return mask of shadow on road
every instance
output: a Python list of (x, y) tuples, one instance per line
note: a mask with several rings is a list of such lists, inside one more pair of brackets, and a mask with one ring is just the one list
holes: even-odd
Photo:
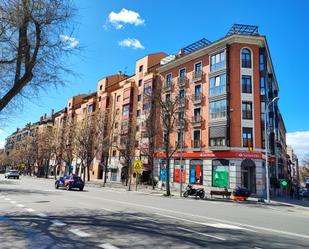
[[(80, 211), (74, 211), (61, 215), (54, 215), (50, 214), (48, 218), (41, 218), (35, 215), (16, 215), (6, 216), (2, 221), (0, 215), (0, 227), (5, 223), (8, 227), (2, 237), (5, 241), (0, 245), (7, 245), (11, 242), (5, 240), (13, 237), (18, 241), (23, 237), (27, 238), (28, 248), (54, 249), (59, 248), (97, 248), (99, 244), (105, 243), (109, 243), (121, 248), (217, 248), (305, 248), (306, 242), (298, 240), (270, 235), (265, 235), (244, 230), (215, 228), (198, 224), (184, 222), (153, 215), (151, 217), (147, 216), (143, 213), (98, 211), (84, 209)], [(84, 232), (89, 233), (89, 237), (81, 238), (69, 231), (71, 228), (78, 229)], [(55, 226), (50, 220), (58, 220), (66, 224), (65, 226)], [(223, 241), (217, 238), (223, 238)]]

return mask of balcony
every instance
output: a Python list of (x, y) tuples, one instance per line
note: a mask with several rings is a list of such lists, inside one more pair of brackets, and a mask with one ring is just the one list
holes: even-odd
[(198, 93), (200, 94), (195, 94), (193, 100), (194, 104), (197, 105), (201, 104), (202, 98), (202, 94)]
[(192, 144), (191, 145), (193, 149), (200, 149), (201, 147), (201, 140), (199, 139), (194, 139), (196, 140), (192, 140)]
[(193, 74), (192, 80), (193, 82), (197, 82), (201, 80), (202, 80), (202, 71), (200, 70), (198, 71), (194, 71)]
[(195, 115), (197, 116), (193, 116), (192, 119), (192, 123), (193, 127), (196, 127), (201, 126), (202, 120), (202, 119), (201, 115)]
[(186, 103), (186, 101), (185, 97), (179, 97), (178, 103), (178, 107), (180, 108), (184, 108)]
[(181, 119), (177, 119), (176, 124), (177, 128), (180, 129), (184, 129), (185, 125), (185, 120)]
[(186, 84), (187, 77), (185, 76), (180, 76), (182, 77), (178, 77), (178, 84), (179, 88), (184, 88)]
[(163, 84), (163, 90), (166, 92), (171, 91), (172, 83), (172, 81), (171, 80), (167, 81), (165, 80)]

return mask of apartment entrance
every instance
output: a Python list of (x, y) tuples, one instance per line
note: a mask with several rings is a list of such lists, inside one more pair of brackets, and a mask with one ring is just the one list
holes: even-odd
[(241, 181), (242, 187), (244, 187), (250, 190), (252, 193), (256, 193), (256, 166), (254, 162), (250, 159), (246, 159), (242, 161), (241, 166)]

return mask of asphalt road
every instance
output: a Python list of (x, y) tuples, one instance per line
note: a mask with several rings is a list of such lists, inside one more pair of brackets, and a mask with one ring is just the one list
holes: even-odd
[(103, 248), (107, 249), (128, 248), (253, 248), (308, 248), (309, 242), (309, 213), (308, 209), (280, 206), (271, 206), (256, 204), (249, 204), (227, 203), (220, 201), (207, 201), (191, 199), (169, 198), (158, 195), (151, 195), (140, 192), (130, 192), (120, 189), (99, 188), (86, 186), (83, 192), (78, 191), (56, 190), (51, 180), (23, 177), (19, 180), (6, 180), (1, 174), (0, 179), (0, 249), (25, 248)]

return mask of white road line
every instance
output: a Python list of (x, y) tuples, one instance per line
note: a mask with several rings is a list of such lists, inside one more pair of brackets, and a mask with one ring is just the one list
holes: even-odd
[(110, 209), (101, 207), (100, 209), (105, 210), (103, 211), (113, 212), (117, 212), (117, 211)]
[(34, 212), (35, 210), (31, 208), (25, 208), (26, 211), (30, 212)]
[(307, 235), (290, 232), (273, 229), (264, 227), (245, 224), (240, 223), (232, 221), (219, 219), (217, 218), (209, 217), (205, 216), (186, 213), (180, 212), (181, 211), (170, 210), (162, 208), (133, 203), (122, 201), (115, 200), (111, 200), (106, 198), (102, 198), (102, 197), (98, 198), (92, 197), (92, 199), (97, 199), (104, 200), (110, 202), (119, 203), (121, 204), (134, 206), (161, 211), (177, 214), (181, 215), (182, 216), (189, 216), (201, 219), (205, 219), (214, 221), (222, 223), (228, 223), (234, 225), (236, 225), (248, 228), (257, 229), (253, 232), (259, 232), (257, 230), (261, 231), (265, 233), (265, 231), (283, 235), (285, 235), (297, 237), (309, 239), (309, 236)]
[(224, 229), (239, 230), (246, 230), (245, 228), (241, 227), (228, 224), (220, 223), (200, 223), (203, 225), (209, 226), (211, 227)]
[(37, 215), (42, 218), (47, 218), (49, 216), (43, 213), (38, 213)]
[(10, 203), (15, 204), (17, 202), (15, 201), (10, 201)]
[(22, 204), (17, 204), (18, 207), (26, 207)]
[(120, 249), (118, 247), (111, 245), (113, 244), (106, 243), (104, 244), (99, 245), (100, 248), (107, 249)]
[(69, 229), (69, 231), (80, 237), (89, 237), (92, 236), (88, 233), (82, 231), (78, 229)]
[(51, 221), (54, 225), (59, 226), (64, 226), (67, 224), (65, 223), (64, 223), (58, 220), (51, 220), (50, 223)]
[(5, 199), (6, 201), (10, 201), (12, 199), (6, 198)]
[(204, 233), (199, 232), (189, 229), (188, 229), (181, 227), (177, 227), (177, 229), (183, 230), (189, 232), (198, 234), (204, 236), (220, 240), (224, 241), (227, 239), (220, 237)]

